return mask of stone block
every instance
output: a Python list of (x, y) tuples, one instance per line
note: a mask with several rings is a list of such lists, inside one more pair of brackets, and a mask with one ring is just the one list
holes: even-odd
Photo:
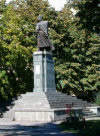
[(52, 53), (45, 51), (39, 51), (41, 52), (36, 52), (33, 54), (33, 58), (34, 74), (34, 87), (33, 91), (36, 92), (45, 92), (50, 91), (48, 92), (54, 91), (52, 92), (56, 91), (55, 84), (55, 80), (54, 67), (54, 63)]

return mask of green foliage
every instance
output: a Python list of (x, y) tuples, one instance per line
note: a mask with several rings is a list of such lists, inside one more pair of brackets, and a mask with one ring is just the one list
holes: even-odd
[(84, 122), (86, 123), (78, 121), (77, 121), (73, 123), (72, 121), (71, 123), (63, 122), (61, 123), (60, 126), (64, 131), (68, 133), (68, 132), (73, 133), (75, 133), (79, 136), (90, 136), (88, 135), (93, 136), (98, 136), (100, 133), (100, 120), (91, 120), (89, 121)]
[(0, 50), (0, 69), (0, 94), (2, 95), (3, 99), (8, 99), (20, 94), (21, 93), (26, 93), (24, 92), (32, 90), (33, 86), (33, 82), (32, 77), (33, 74), (32, 69), (32, 55), (31, 57), (32, 51), (33, 49), (29, 47), (27, 48), (20, 45), (19, 44), (16, 48), (12, 46), (7, 47), (3, 42), (3, 46), (1, 43)]
[[(95, 33), (91, 31), (86, 27), (83, 28), (83, 23), (81, 22), (82, 23), (79, 22), (80, 18), (80, 16), (72, 16), (74, 15), (71, 12), (70, 5), (66, 5), (63, 10), (62, 10), (58, 16), (59, 20), (60, 20), (61, 24), (59, 23), (60, 27), (61, 26), (59, 34), (60, 37), (59, 38), (60, 40), (56, 49), (57, 51), (57, 55), (58, 55), (55, 59), (56, 63), (55, 65), (57, 85), (58, 89), (68, 93), (73, 93), (79, 96), (79, 95), (83, 93), (83, 97), (84, 95), (88, 97), (88, 99), (93, 100), (93, 91), (98, 91), (100, 87), (100, 70), (99, 72), (100, 64), (100, 37), (95, 31)], [(81, 12), (80, 9), (79, 12), (76, 14), (78, 15), (78, 13)]]
[[(35, 27), (37, 20), (37, 18), (39, 14), (43, 14), (44, 15), (44, 19), (51, 19), (50, 23), (52, 23), (52, 19), (54, 18), (55, 14), (54, 9), (49, 9), (49, 3), (41, 0), (37, 0), (31, 1), (32, 0), (23, 1), (25, 0), (17, 1), (11, 1), (8, 5), (7, 3), (6, 5), (4, 0), (0, 1), (0, 23), (1, 21), (0, 28), (0, 95), (0, 99), (6, 99), (6, 100), (19, 95), (19, 94), (31, 91), (33, 90), (33, 67), (32, 54), (36, 49), (36, 44), (37, 46)], [(39, 9), (40, 7), (40, 11), (39, 13)]]
[[(5, 4), (5, 0), (1, 0), (0, 3), (0, 91), (1, 97), (7, 99), (28, 91), (32, 91), (33, 87), (32, 57), (32, 53), (36, 50), (37, 44), (37, 38), (35, 29), (38, 15), (42, 13), (44, 20), (48, 20), (50, 26), (49, 35), (55, 47), (54, 55), (55, 65), (56, 80), (57, 90), (59, 90), (70, 94), (74, 94), (79, 96), (81, 94), (89, 97), (91, 100), (93, 96), (93, 92), (97, 92), (100, 88), (100, 36), (98, 33), (99, 29), (98, 16), (99, 12), (97, 4), (94, 0), (88, 1), (81, 1), (79, 2), (75, 1), (70, 4), (66, 4), (64, 8), (60, 12), (56, 12), (53, 8), (50, 7), (47, 1), (41, 0), (20, 0), (12, 1), (8, 4)], [(77, 14), (78, 15), (74, 16), (71, 9), (71, 8), (77, 9)], [(95, 6), (92, 12), (91, 6), (94, 3)]]
[(99, 34), (100, 30), (100, 22), (99, 24), (100, 20), (99, 22), (100, 18), (100, 1), (98, 0), (81, 0), (79, 3), (79, 0), (75, 0), (74, 3), (74, 8), (75, 6), (77, 10), (79, 10), (77, 14), (78, 17), (79, 15), (79, 21), (78, 25), (79, 24), (81, 23), (83, 28), (86, 28), (90, 31), (95, 32)]
[(100, 93), (99, 91), (96, 97), (95, 102), (99, 107), (100, 105)]

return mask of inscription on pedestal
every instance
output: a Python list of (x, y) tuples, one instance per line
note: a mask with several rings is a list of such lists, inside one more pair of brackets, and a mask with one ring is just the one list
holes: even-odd
[(40, 65), (37, 65), (36, 68), (36, 74), (40, 74)]

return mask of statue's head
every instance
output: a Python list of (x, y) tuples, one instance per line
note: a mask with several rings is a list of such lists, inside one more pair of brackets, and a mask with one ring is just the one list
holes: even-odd
[(41, 15), (39, 15), (38, 20), (41, 21), (43, 20), (43, 16)]

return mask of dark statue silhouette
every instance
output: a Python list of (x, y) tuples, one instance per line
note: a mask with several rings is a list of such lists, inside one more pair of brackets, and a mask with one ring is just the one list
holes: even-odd
[(36, 25), (36, 30), (38, 34), (38, 51), (44, 51), (44, 50), (46, 51), (50, 51), (54, 50), (54, 47), (49, 38), (48, 33), (48, 21), (42, 21), (43, 19), (42, 20), (42, 15), (39, 15), (38, 19), (39, 21)]

